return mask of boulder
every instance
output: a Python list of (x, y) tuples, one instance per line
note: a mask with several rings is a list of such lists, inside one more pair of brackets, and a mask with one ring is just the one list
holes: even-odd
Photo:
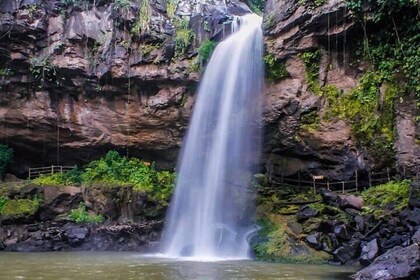
[(358, 272), (352, 277), (356, 280), (381, 280), (404, 279), (419, 279), (420, 275), (420, 252), (418, 244), (414, 244), (407, 247), (396, 247), (375, 259), (372, 264)]
[(347, 244), (349, 245), (342, 246), (338, 248), (333, 252), (334, 258), (342, 264), (346, 264), (347, 263), (358, 256), (360, 252), (360, 241), (358, 240), (352, 240)]
[(321, 189), (320, 192), (320, 194), (324, 203), (330, 205), (338, 205), (338, 195), (333, 192), (326, 189)]
[(316, 233), (311, 234), (306, 237), (306, 242), (312, 247), (318, 250), (321, 248), (320, 239), (320, 233), (316, 232)]
[(373, 239), (365, 244), (362, 248), (361, 257), (360, 255), (359, 261), (361, 265), (366, 266), (370, 264), (379, 254), (379, 245), (377, 239)]
[(339, 198), (339, 207), (343, 209), (350, 208), (354, 209), (361, 210), (363, 206), (363, 201), (362, 197), (353, 195), (340, 195)]
[(319, 211), (310, 207), (311, 206), (304, 206), (299, 209), (300, 210), (296, 213), (296, 217), (298, 221), (302, 221), (312, 217), (315, 217), (319, 215)]
[(420, 181), (416, 181), (411, 183), (410, 188), (409, 205), (412, 207), (416, 207), (420, 208)]
[(407, 222), (414, 226), (420, 225), (420, 208), (416, 208), (418, 207), (414, 208), (410, 215), (407, 218)]
[(80, 226), (72, 226), (70, 227), (64, 231), (64, 237), (65, 235), (68, 239), (70, 246), (76, 246), (83, 242), (88, 236), (89, 234), (89, 229), (88, 227)]

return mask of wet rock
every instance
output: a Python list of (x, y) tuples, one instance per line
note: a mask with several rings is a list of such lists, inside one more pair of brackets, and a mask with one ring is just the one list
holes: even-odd
[(348, 245), (344, 246), (338, 248), (333, 252), (334, 258), (342, 264), (346, 264), (347, 263), (359, 255), (360, 251), (360, 241), (358, 240), (351, 240)]
[(321, 244), (319, 242), (320, 237), (320, 233), (316, 232), (318, 233), (311, 234), (306, 237), (306, 242), (312, 247), (319, 250), (320, 248), (321, 250)]
[(359, 259), (359, 262), (364, 266), (366, 266), (370, 264), (379, 254), (379, 245), (377, 239), (373, 239), (362, 246), (362, 250), (361, 255)]
[(337, 194), (333, 192), (326, 189), (321, 189), (320, 192), (323, 202), (328, 205), (338, 205), (339, 198)]
[(346, 225), (336, 225), (333, 230), (335, 235), (341, 239), (344, 240), (350, 240), (351, 238), (348, 228), (347, 229)]
[(363, 216), (356, 216), (354, 219), (357, 225), (357, 228), (360, 232), (364, 232), (366, 228), (366, 224), (365, 220)]
[(319, 215), (319, 211), (310, 207), (311, 206), (302, 206), (299, 211), (296, 213), (296, 217), (298, 221), (302, 221), (312, 217), (317, 217), (315, 216)]
[(418, 245), (414, 244), (407, 247), (396, 247), (375, 259), (372, 264), (358, 272), (352, 277), (356, 280), (380, 280), (403, 279), (419, 279), (420, 275), (420, 251)]
[(415, 207), (420, 208), (420, 181), (416, 181), (411, 183), (410, 188), (409, 204), (411, 207)]
[(74, 226), (70, 227), (64, 231), (64, 235), (68, 238), (68, 241), (71, 246), (76, 246), (83, 242), (88, 236), (89, 232), (89, 228), (84, 227), (80, 226)]
[(414, 226), (420, 225), (420, 208), (414, 208), (411, 213), (407, 218), (408, 223), (409, 223)]
[(415, 243), (417, 243), (420, 247), (420, 227), (414, 234), (412, 238), (412, 242)]

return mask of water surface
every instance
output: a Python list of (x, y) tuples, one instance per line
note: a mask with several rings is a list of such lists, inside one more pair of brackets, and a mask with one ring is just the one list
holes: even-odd
[(12, 253), (0, 252), (0, 278), (9, 280), (18, 279), (75, 280), (136, 279), (148, 279), (159, 280), (167, 279), (182, 280), (189, 279), (212, 280), (235, 279), (248, 280), (252, 279), (259, 280), (275, 279), (286, 280), (335, 280), (346, 279), (354, 271), (350, 268), (321, 265), (301, 265), (281, 264), (250, 261), (200, 262), (189, 262), (180, 260), (145, 257), (135, 253), (123, 252), (65, 252), (43, 253)]

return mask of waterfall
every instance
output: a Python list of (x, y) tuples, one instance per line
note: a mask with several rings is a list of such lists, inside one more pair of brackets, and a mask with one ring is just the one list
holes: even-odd
[(189, 257), (199, 259), (238, 259), (249, 258), (249, 246), (246, 238), (255, 227), (253, 218), (254, 212), (253, 192), (250, 183), (253, 169), (258, 163), (260, 140), (261, 96), (263, 79), (261, 18), (253, 14), (237, 18), (239, 23), (233, 23), (232, 34), (217, 46), (208, 64), (200, 85), (192, 117), (179, 160), (176, 187), (167, 216), (162, 241), (162, 253), (170, 257)]

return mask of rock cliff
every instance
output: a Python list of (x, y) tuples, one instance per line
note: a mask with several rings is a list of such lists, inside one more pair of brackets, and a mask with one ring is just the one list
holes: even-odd
[[(235, 0), (226, 2), (210, 1), (201, 2), (189, 1), (58, 1), (36, 0), (14, 1), (8, 0), (0, 3), (0, 128), (0, 140), (16, 150), (15, 172), (24, 175), (28, 167), (58, 163), (67, 165), (86, 162), (99, 157), (112, 148), (153, 161), (166, 168), (173, 168), (190, 115), (202, 63), (197, 51), (206, 39), (219, 40), (229, 33), (229, 24), (234, 16), (250, 12), (244, 3)], [(352, 120), (345, 118), (326, 118), (331, 101), (325, 93), (325, 87), (334, 92), (347, 92), (360, 85), (360, 80), (369, 68), (368, 63), (357, 61), (354, 54), (354, 44), (361, 36), (361, 28), (342, 0), (330, 0), (319, 6), (313, 6), (310, 1), (284, 0), (268, 0), (265, 7), (264, 26), (267, 59), (284, 72), (280, 79), (267, 80), (264, 109), (265, 135), (263, 165), (269, 176), (324, 175), (331, 179), (349, 179), (357, 169), (361, 172), (393, 165), (396, 154), (399, 165), (415, 171), (420, 153), (416, 140), (419, 128), (415, 121), (418, 109), (405, 110), (411, 99), (398, 106), (396, 146), (391, 145), (376, 154), (367, 148), (372, 139), (363, 142), (358, 140), (352, 127)], [(310, 71), (311, 61), (304, 54), (318, 54), (315, 70)]]

